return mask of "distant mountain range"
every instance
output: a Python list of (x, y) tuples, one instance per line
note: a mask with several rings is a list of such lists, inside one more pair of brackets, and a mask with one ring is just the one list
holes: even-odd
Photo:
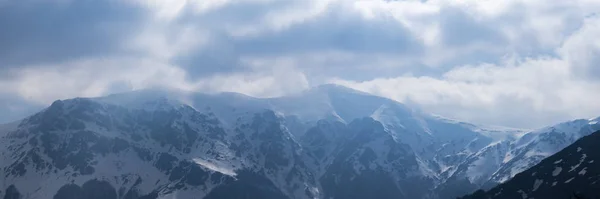
[(533, 167), (523, 172), (518, 174), (513, 178), (502, 184), (486, 192), (481, 190), (473, 194), (461, 198), (464, 199), (488, 199), (521, 198), (525, 199), (532, 198), (590, 198), (600, 198), (600, 131), (582, 138), (566, 148), (555, 154), (545, 159), (540, 163)]
[(337, 198), (456, 198), (481, 188), (490, 188), (511, 178), (571, 144), (580, 138), (600, 129), (599, 118), (574, 120), (533, 131), (476, 125), (444, 118), (419, 111), (392, 100), (335, 85), (324, 85), (293, 95), (275, 98), (255, 98), (235, 93), (205, 94), (155, 90), (144, 90), (118, 94), (97, 98), (79, 98), (56, 101), (43, 111), (16, 122), (0, 126), (0, 196), (7, 198), (127, 198)]

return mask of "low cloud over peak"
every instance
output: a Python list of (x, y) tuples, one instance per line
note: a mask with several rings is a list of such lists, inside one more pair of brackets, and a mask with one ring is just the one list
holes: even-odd
[(230, 91), (261, 97), (286, 95), (320, 84), (333, 82), (414, 105), (433, 113), (473, 122), (518, 127), (536, 127), (568, 119), (600, 116), (600, 107), (594, 100), (600, 98), (599, 65), (600, 40), (594, 35), (600, 35), (600, 2), (585, 0), (555, 2), (510, 0), (501, 2), (468, 0), (460, 1), (432, 0), (428, 1), (412, 0), (396, 1), (326, 0), (286, 1), (262, 0), (161, 0), (149, 1), (127, 0), (122, 1), (110, 0), (88, 1), (54, 0), (49, 1), (28, 0), (24, 1), (0, 1), (0, 71), (0, 101), (1, 123), (10, 120), (26, 107), (42, 107), (54, 100), (79, 96), (89, 97), (156, 86), (202, 92)]

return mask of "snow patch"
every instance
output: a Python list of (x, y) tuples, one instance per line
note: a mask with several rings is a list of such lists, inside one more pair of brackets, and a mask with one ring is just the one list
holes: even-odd
[(568, 171), (570, 172), (574, 171), (576, 169), (584, 162), (587, 157), (587, 154), (583, 154), (581, 158), (579, 163), (576, 165), (570, 167), (572, 168)]
[(562, 169), (562, 167), (556, 167), (554, 171), (552, 173), (553, 176), (557, 176), (561, 173)]
[(544, 181), (539, 179), (536, 179), (533, 186), (533, 191), (535, 191), (539, 188), (541, 184), (543, 184)]
[(577, 152), (579, 152), (583, 149), (580, 147), (579, 147), (577, 148)]
[(218, 165), (212, 162), (198, 158), (193, 158), (192, 160), (197, 164), (202, 166), (213, 171), (218, 172), (222, 174), (234, 177), (237, 175), (234, 170), (230, 169), (232, 168), (227, 168), (222, 165)]
[(587, 167), (584, 168), (577, 174), (581, 175), (585, 175), (587, 171), (586, 172)]
[(518, 190), (517, 193), (520, 193), (522, 197), (522, 199), (527, 199), (528, 197), (528, 196), (524, 191), (520, 190)]
[(559, 160), (554, 162), (554, 164), (558, 164), (562, 162), (564, 160), (561, 159)]
[(574, 177), (573, 177), (568, 180), (564, 182), (566, 183), (570, 183), (573, 179), (574, 181)]

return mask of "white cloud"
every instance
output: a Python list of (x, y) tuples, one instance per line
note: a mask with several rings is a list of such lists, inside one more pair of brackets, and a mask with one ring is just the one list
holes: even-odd
[[(265, 97), (282, 95), (328, 81), (332, 81), (420, 106), (429, 111), (470, 121), (515, 126), (537, 126), (567, 119), (600, 115), (600, 109), (591, 100), (597, 97), (600, 56), (599, 21), (600, 2), (593, 0), (577, 0), (551, 3), (541, 0), (510, 0), (502, 1), (480, 0), (410, 0), (398, 1), (376, 0), (317, 0), (295, 1), (258, 0), (172, 0), (82, 1), (60, 1), (60, 6), (32, 1), (22, 4), (0, 1), (0, 5), (16, 12), (0, 12), (0, 19), (10, 19), (23, 8), (25, 15), (18, 15), (19, 24), (0, 20), (0, 26), (10, 29), (0, 40), (4, 45), (0, 47), (0, 94), (12, 97), (0, 99), (0, 105), (16, 96), (30, 102), (47, 103), (58, 98), (102, 95), (117, 91), (160, 86), (178, 89), (209, 92), (230, 91)], [(77, 20), (59, 20), (69, 16), (79, 16)], [(47, 30), (50, 34), (34, 34)], [(56, 24), (49, 28), (43, 24)]]
[(33, 103), (42, 104), (48, 104), (55, 100), (76, 97), (96, 97), (105, 95), (115, 92), (157, 87), (189, 91), (214, 92), (237, 92), (259, 97), (273, 97), (300, 91), (309, 87), (305, 76), (292, 68), (275, 68), (260, 71), (211, 76), (206, 78), (192, 80), (188, 78), (186, 72), (179, 67), (167, 63), (162, 60), (138, 59), (112, 57), (110, 58), (78, 60), (66, 63), (60, 63), (62, 69), (57, 70), (55, 66), (32, 67), (32, 69), (21, 70), (12, 80), (0, 80), (0, 90), (6, 94), (15, 94)]
[(577, 32), (572, 35), (564, 41), (564, 45), (557, 49), (558, 53), (573, 67), (574, 72), (578, 73), (582, 77), (586, 77), (593, 80), (598, 80), (598, 76), (600, 75), (600, 38), (596, 37), (600, 34), (600, 16), (596, 16), (585, 19), (584, 26)]
[(172, 25), (160, 23), (152, 23), (149, 25), (144, 27), (125, 44), (124, 48), (138, 52), (150, 57), (168, 60), (178, 56), (184, 56), (193, 51), (198, 52), (204, 46), (208, 45), (210, 42), (211, 34), (194, 26), (186, 25)]
[(120, 85), (126, 89), (139, 89), (148, 87), (161, 86), (177, 88), (188, 88), (191, 86), (185, 82), (186, 74), (182, 69), (166, 64), (146, 59), (116, 58), (102, 58), (98, 59), (93, 59), (77, 60), (65, 63), (58, 63), (59, 67), (50, 65), (33, 67), (22, 70), (11, 81), (2, 83), (8, 88), (3, 90), (7, 90), (17, 94), (25, 99), (31, 100), (36, 103), (48, 103), (54, 100), (59, 99), (71, 98), (75, 96), (87, 97), (100, 96), (113, 91), (109, 90), (114, 86)]
[(304, 74), (299, 72), (292, 68), (280, 67), (267, 71), (263, 71), (247, 73), (240, 73), (228, 75), (219, 75), (205, 79), (202, 79), (196, 83), (197, 87), (195, 90), (211, 92), (236, 92), (258, 97), (275, 97), (297, 92), (307, 89), (309, 86), (308, 80)]
[(337, 83), (405, 102), (414, 103), (429, 111), (452, 117), (484, 123), (510, 125), (521, 127), (534, 127), (575, 118), (586, 118), (600, 115), (600, 104), (595, 102), (600, 96), (600, 81), (590, 81), (586, 76), (598, 77), (600, 64), (595, 56), (600, 48), (598, 41), (593, 35), (600, 35), (599, 26), (600, 18), (588, 18), (582, 27), (565, 41), (563, 46), (557, 48), (559, 57), (544, 56), (540, 57), (519, 59), (515, 58), (506, 60), (500, 64), (485, 64), (456, 67), (437, 78), (425, 76), (404, 76), (393, 78), (383, 78), (360, 82), (341, 80), (331, 80)]

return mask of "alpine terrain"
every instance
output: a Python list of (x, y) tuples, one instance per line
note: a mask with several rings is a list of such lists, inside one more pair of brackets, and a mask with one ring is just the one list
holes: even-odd
[(478, 191), (472, 195), (462, 197), (466, 199), (523, 198), (523, 199), (534, 198), (571, 198), (575, 197), (584, 198), (596, 198), (600, 197), (600, 172), (599, 168), (600, 154), (600, 131), (584, 137), (557, 153), (545, 159), (537, 165), (523, 172), (518, 174), (510, 180), (486, 192), (482, 190)]
[[(0, 126), (0, 196), (7, 198), (101, 199), (198, 198), (327, 199), (396, 198), (455, 198), (479, 189), (488, 189), (508, 180), (583, 137), (600, 129), (599, 118), (574, 120), (532, 131), (499, 127), (488, 127), (461, 122), (422, 112), (392, 100), (335, 85), (323, 85), (297, 94), (274, 98), (255, 98), (235, 93), (206, 94), (156, 90), (143, 90), (95, 98), (79, 98), (56, 101), (40, 112), (18, 121)], [(556, 163), (564, 172), (552, 179), (562, 184), (567, 174), (584, 172), (592, 156), (590, 146), (578, 142), (583, 151), (565, 150), (583, 161), (571, 172), (572, 162)], [(552, 183), (545, 170), (540, 170), (539, 175), (542, 184), (537, 186), (540, 190), (548, 188), (547, 183)], [(528, 188), (536, 187), (537, 181)]]

